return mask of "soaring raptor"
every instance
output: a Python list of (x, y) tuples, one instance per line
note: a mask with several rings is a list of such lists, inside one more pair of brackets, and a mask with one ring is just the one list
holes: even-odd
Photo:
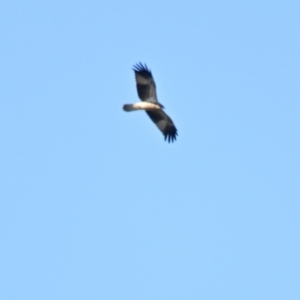
[(133, 70), (135, 74), (136, 83), (138, 95), (142, 102), (134, 103), (136, 104), (125, 104), (122, 109), (127, 112), (138, 110), (145, 110), (149, 117), (153, 121), (163, 134), (165, 138), (168, 142), (173, 142), (176, 138), (177, 134), (177, 130), (173, 122), (169, 116), (164, 112), (164, 106), (158, 102), (156, 91), (156, 87), (154, 79), (151, 72), (145, 64), (139, 63), (133, 66)]

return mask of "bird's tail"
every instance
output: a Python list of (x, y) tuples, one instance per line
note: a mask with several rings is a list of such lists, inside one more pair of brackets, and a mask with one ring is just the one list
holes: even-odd
[(124, 105), (123, 106), (123, 110), (127, 112), (138, 110), (139, 109), (133, 106), (135, 105), (130, 104), (126, 104)]

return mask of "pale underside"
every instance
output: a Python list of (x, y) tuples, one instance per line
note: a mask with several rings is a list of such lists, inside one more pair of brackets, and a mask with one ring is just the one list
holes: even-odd
[(128, 112), (138, 110), (147, 110), (145, 111), (154, 110), (159, 110), (162, 108), (157, 104), (146, 102), (138, 102), (134, 104), (126, 104), (123, 106), (123, 110)]

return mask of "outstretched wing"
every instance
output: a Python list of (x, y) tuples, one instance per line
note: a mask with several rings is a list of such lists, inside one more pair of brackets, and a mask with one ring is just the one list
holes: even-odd
[(137, 63), (139, 64), (134, 65), (133, 70), (135, 73), (136, 82), (138, 95), (141, 100), (153, 103), (158, 103), (157, 97), (156, 94), (156, 86), (151, 72), (146, 65), (147, 64), (143, 65), (142, 63)]
[(161, 131), (168, 142), (172, 142), (177, 139), (176, 138), (177, 134), (177, 130), (171, 118), (161, 109), (159, 110), (152, 110), (146, 111), (146, 112), (151, 119)]

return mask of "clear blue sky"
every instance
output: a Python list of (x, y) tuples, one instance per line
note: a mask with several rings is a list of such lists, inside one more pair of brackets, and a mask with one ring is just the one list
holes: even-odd
[[(300, 299), (300, 30), (300, 1), (7, 1), (0, 2), (0, 169), (0, 298), (5, 300), (76, 299), (150, 299), (215, 299), (219, 300), (262, 299)], [(140, 61), (147, 64), (156, 79), (159, 100), (177, 125), (179, 136), (175, 143), (169, 144), (144, 112), (124, 113), (121, 105), (138, 101), (132, 65)]]

